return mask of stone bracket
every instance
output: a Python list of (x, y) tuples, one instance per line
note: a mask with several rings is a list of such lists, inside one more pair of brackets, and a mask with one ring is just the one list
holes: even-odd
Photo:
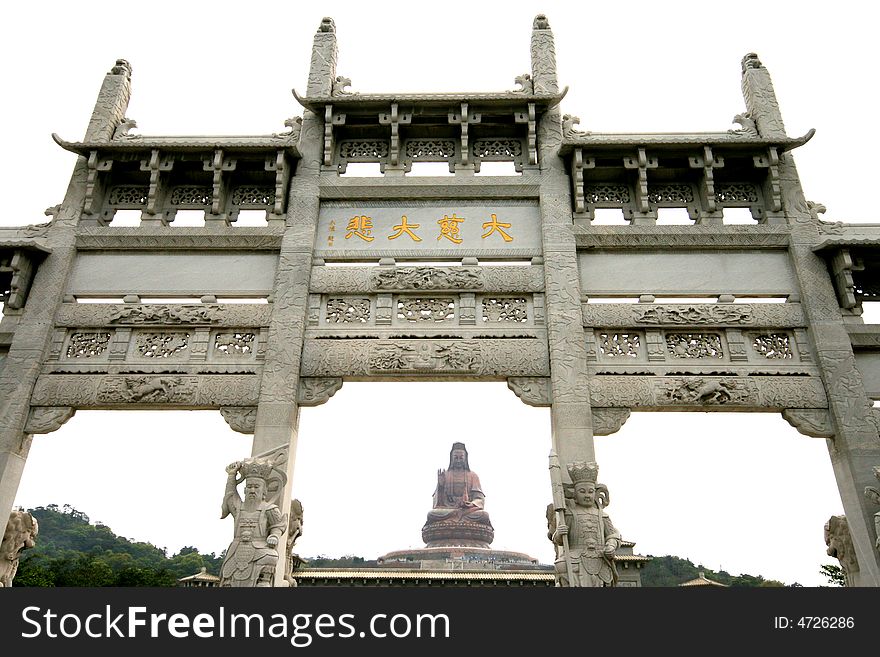
[(448, 112), (448, 122), (451, 124), (459, 124), (461, 129), (460, 144), (460, 158), (459, 163), (462, 167), (466, 167), (470, 166), (469, 149), (469, 126), (472, 124), (477, 124), (481, 122), (481, 114), (469, 111), (468, 103), (462, 102), (460, 108), (460, 113), (452, 112)]
[(313, 407), (321, 405), (327, 402), (343, 385), (343, 379), (340, 377), (303, 377), (299, 379), (298, 400), (298, 405), (305, 407)]
[(841, 307), (845, 309), (855, 309), (859, 304), (858, 300), (855, 295), (853, 273), (856, 268), (849, 249), (841, 249), (836, 251), (831, 259), (832, 279), (838, 298)]
[(160, 174), (164, 172), (168, 172), (172, 170), (174, 161), (173, 156), (167, 155), (161, 156), (158, 149), (152, 149), (149, 160), (142, 160), (140, 163), (140, 170), (150, 173), (148, 196), (144, 215), (151, 217), (155, 217), (159, 209), (163, 204), (164, 199), (159, 196), (164, 193), (160, 183)]
[(584, 169), (591, 169), (595, 168), (595, 158), (591, 157), (584, 157), (582, 148), (576, 148), (573, 153), (571, 168), (572, 189), (573, 193), (574, 211), (578, 215), (586, 213), (586, 204), (584, 178)]
[(31, 408), (24, 429), (24, 433), (29, 434), (44, 434), (51, 433), (57, 430), (71, 418), (75, 413), (75, 409), (67, 406), (53, 407), (41, 407), (37, 406)]
[(603, 436), (615, 433), (619, 430), (630, 416), (632, 410), (628, 408), (605, 408), (597, 407), (592, 409), (593, 434), (597, 436)]
[[(20, 309), (24, 307), (35, 272), (35, 267), (31, 255), (23, 250), (16, 250), (8, 261), (0, 257), (0, 279), (9, 284), (7, 289), (0, 288), (0, 299), (8, 309)], [(8, 297), (4, 296), (8, 289)]]
[(825, 409), (786, 409), (781, 412), (784, 419), (801, 433), (807, 436), (819, 438), (834, 438), (834, 431), (832, 421), (829, 412)]
[[(647, 157), (645, 148), (638, 148), (636, 157), (624, 157), (624, 168), (629, 169), (633, 169), (637, 171), (637, 181), (635, 187), (635, 197), (636, 211), (640, 213), (650, 220), (650, 224), (655, 223), (655, 219), (650, 215), (651, 210), (649, 200), (649, 196), (647, 174), (647, 170), (659, 167), (657, 157)], [(635, 223), (646, 223), (644, 222), (634, 222)]]
[(549, 377), (509, 377), (507, 381), (508, 388), (512, 391), (526, 404), (535, 407), (550, 407), (552, 403), (552, 394), (551, 381)]
[(223, 418), (234, 431), (245, 434), (252, 434), (255, 432), (257, 409), (255, 406), (247, 406), (243, 407), (221, 407), (220, 411)]
[(702, 169), (703, 173), (700, 191), (703, 205), (709, 213), (714, 213), (718, 210), (715, 197), (714, 168), (721, 168), (725, 165), (722, 157), (714, 155), (710, 146), (704, 146), (702, 156), (693, 156), (689, 158), (689, 166), (694, 169)]

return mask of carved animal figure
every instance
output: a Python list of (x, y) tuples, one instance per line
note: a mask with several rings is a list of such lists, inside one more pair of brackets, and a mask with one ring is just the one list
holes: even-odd
[(549, 21), (545, 15), (540, 14), (535, 17), (533, 24), (533, 29), (550, 29)]
[(121, 123), (116, 127), (112, 136), (112, 140), (125, 139), (130, 139), (138, 137), (137, 135), (130, 135), (129, 132), (132, 129), (137, 128), (137, 124), (135, 120), (124, 117)]
[(700, 385), (694, 389), (694, 395), (697, 401), (701, 403), (725, 403), (731, 400), (731, 392), (727, 384), (721, 381), (711, 380)]
[(736, 114), (733, 120), (734, 123), (738, 123), (741, 127), (737, 130), (729, 130), (728, 133), (751, 137), (757, 137), (758, 133), (755, 121), (751, 117), (749, 113)]
[(296, 116), (288, 118), (284, 121), (284, 125), (289, 128), (287, 131), (279, 133), (273, 133), (273, 136), (278, 137), (289, 137), (295, 135), (299, 135), (302, 125), (302, 117)]
[(520, 85), (520, 89), (516, 90), (517, 94), (518, 93), (534, 94), (534, 84), (530, 74), (526, 73), (516, 77), (514, 82), (519, 85)]
[(180, 384), (179, 380), (159, 377), (147, 380), (139, 379), (125, 379), (126, 389), (124, 393), (128, 401), (142, 401), (149, 397), (153, 400), (165, 399), (170, 398), (170, 394), (172, 389)]
[(846, 517), (842, 516), (832, 516), (824, 525), (824, 537), (828, 555), (837, 558), (844, 573), (847, 586), (854, 586), (859, 569), (858, 562)]
[(350, 92), (345, 91), (345, 88), (351, 85), (352, 83), (351, 79), (343, 76), (337, 76), (332, 83), (331, 96), (348, 95)]
[(576, 129), (574, 126), (580, 124), (580, 118), (576, 116), (568, 114), (562, 116), (563, 126), (563, 133), (565, 137), (572, 137), (575, 133), (580, 134), (590, 134)]
[(732, 398), (732, 385), (723, 381), (712, 380), (706, 381), (702, 378), (683, 382), (669, 392), (669, 397), (674, 400), (688, 402), (695, 402), (705, 404), (717, 403), (722, 404), (729, 402)]
[(132, 71), (130, 63), (124, 59), (117, 59), (115, 65), (111, 69), (110, 74), (115, 75), (126, 75), (130, 78)]
[(818, 220), (818, 215), (823, 214), (827, 212), (827, 208), (822, 203), (810, 201), (806, 201), (807, 207), (810, 213), (814, 218)]
[(35, 539), (38, 533), (38, 521), (29, 513), (18, 510), (12, 510), (0, 546), (0, 587), (10, 587), (17, 571), (22, 550), (35, 547)]

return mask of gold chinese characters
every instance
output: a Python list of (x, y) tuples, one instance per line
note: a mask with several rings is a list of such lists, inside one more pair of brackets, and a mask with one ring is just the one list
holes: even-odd
[[(437, 242), (445, 239), (455, 244), (462, 244), (467, 238), (461, 226), (467, 221), (467, 217), (460, 217), (454, 212), (450, 215), (445, 213), (442, 218), (436, 221), (439, 231), (436, 237)], [(365, 242), (373, 242), (375, 238), (373, 234), (374, 228), (378, 231), (379, 227), (374, 227), (373, 217), (362, 215), (356, 215), (348, 219), (344, 239), (349, 240), (357, 238)], [(510, 222), (500, 221), (496, 213), (490, 213), (490, 219), (480, 224), (484, 232), (480, 236), (480, 240), (485, 240), (496, 234), (505, 244), (514, 241), (514, 236), (510, 234), (512, 226)], [(388, 240), (396, 240), (404, 236), (413, 242), (422, 242), (422, 237), (416, 232), (422, 227), (422, 223), (410, 223), (407, 215), (402, 215), (400, 221), (391, 227), (392, 232), (386, 236)], [(336, 229), (336, 222), (331, 220), (328, 227), (327, 244), (331, 248), (334, 244), (334, 233)]]

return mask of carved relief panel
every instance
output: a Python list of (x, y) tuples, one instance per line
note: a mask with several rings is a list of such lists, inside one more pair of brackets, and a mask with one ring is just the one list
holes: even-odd
[(771, 364), (779, 366), (800, 362), (793, 333), (785, 330), (775, 330), (743, 332), (737, 329), (646, 330), (618, 329), (596, 329), (591, 340), (588, 334), (587, 341), (599, 362), (622, 365), (645, 362), (686, 363), (693, 365), (710, 365), (714, 363), (739, 362), (760, 366)]
[(69, 333), (62, 351), (62, 357), (66, 360), (71, 360), (95, 362), (108, 360), (113, 332), (100, 330), (77, 330)]

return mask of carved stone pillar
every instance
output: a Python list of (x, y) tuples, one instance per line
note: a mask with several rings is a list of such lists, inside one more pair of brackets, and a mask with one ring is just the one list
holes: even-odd
[(48, 358), (52, 346), (54, 316), (62, 297), (75, 252), (73, 230), (84, 200), (86, 173), (85, 159), (81, 158), (75, 167), (71, 182), (56, 219), (46, 237), (52, 252), (40, 265), (36, 272), (32, 288), (25, 304), (0, 376), (0, 522), (5, 523), (12, 508), (31, 442), (31, 435), (25, 431), (31, 409), (30, 397), (44, 359)]
[(335, 29), (335, 24), (332, 18), (324, 18), (321, 23), (313, 40), (313, 45), (307, 89), (307, 96), (314, 97), (328, 97), (332, 95), (333, 83), (335, 79), (338, 53)]
[[(779, 180), (785, 216), (791, 228), (791, 260), (800, 288), (801, 303), (809, 325), (811, 338), (827, 396), (834, 437), (827, 441), (835, 476), (860, 567), (856, 586), (880, 586), (880, 553), (874, 549), (874, 509), (864, 495), (864, 488), (873, 481), (872, 467), (880, 461), (880, 438), (876, 424), (872, 420), (872, 409), (855, 362), (851, 343), (843, 321), (838, 301), (826, 263), (811, 250), (818, 240), (817, 220), (809, 211), (791, 153), (784, 153), (779, 158)], [(754, 54), (749, 54), (743, 59), (743, 92), (747, 106), (763, 137), (781, 137), (785, 134), (780, 111), (769, 74)]]
[(535, 93), (558, 93), (559, 89), (557, 75), (554, 38), (547, 18), (543, 15), (539, 15), (534, 18), (531, 40), (531, 63), (533, 87)]
[[(558, 107), (543, 114), (538, 130), (540, 177), (540, 200), (543, 243), (548, 335), (551, 367), (552, 404), (551, 408), (553, 447), (561, 462), (595, 461), (588, 380), (586, 370), (586, 343), (582, 316), (576, 248), (572, 230), (569, 182), (564, 163), (556, 154), (562, 138), (562, 123)], [(555, 92), (559, 89), (556, 77), (553, 37), (545, 18), (539, 16), (535, 21), (532, 39), (532, 73), (536, 92)]]
[[(46, 242), (51, 252), (38, 268), (0, 375), (0, 522), (5, 523), (11, 511), (26, 461), (32, 438), (26, 427), (31, 412), (30, 397), (43, 362), (50, 354), (53, 335), (54, 317), (62, 300), (75, 255), (74, 229), (80, 218), (85, 200), (88, 171), (86, 159), (80, 156), (76, 164), (65, 196), (46, 235)], [(131, 68), (126, 61), (120, 59), (105, 77), (85, 136), (86, 140), (109, 139), (123, 118), (129, 101)]]
[[(252, 451), (254, 455), (289, 446), (286, 490), (282, 497), (282, 513), (289, 513), (296, 451), (299, 416), (298, 396), (301, 358), (305, 330), (308, 322), (309, 281), (319, 207), (319, 176), (323, 151), (323, 127), (321, 117), (305, 110), (299, 147), (302, 155), (290, 187), (285, 233), (282, 241), (274, 287), (273, 309), (269, 327), (264, 370), (256, 419)], [(315, 37), (309, 79), (309, 95), (329, 95), (331, 82), (335, 73), (336, 41), (332, 21), (323, 20)], [(285, 586), (283, 567), (276, 571), (275, 586)], [(286, 563), (285, 544), (283, 540), (279, 545), (280, 563)]]
[(105, 75), (85, 136), (84, 141), (109, 141), (115, 130), (122, 122), (129, 103), (131, 92), (131, 67), (127, 61), (118, 59), (111, 70)]

